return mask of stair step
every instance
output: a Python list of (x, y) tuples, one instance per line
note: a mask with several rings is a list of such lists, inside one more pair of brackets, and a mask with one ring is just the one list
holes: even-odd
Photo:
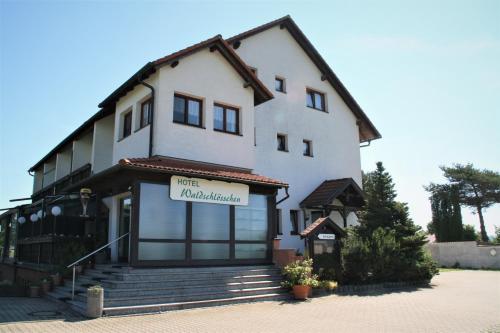
[[(110, 298), (105, 298), (104, 302), (105, 306), (134, 305), (140, 305), (160, 303), (185, 302), (186, 301), (197, 301), (211, 299), (215, 299), (228, 298), (240, 296), (255, 296), (272, 293), (283, 293), (287, 291), (280, 286), (276, 286), (274, 287), (239, 289), (216, 292), (195, 292), (188, 290), (183, 294), (171, 295), (154, 295), (130, 297)], [(87, 298), (82, 295), (82, 297), (78, 297), (76, 298), (83, 301)]]
[(210, 279), (220, 277), (228, 277), (248, 275), (280, 275), (279, 270), (273, 269), (255, 269), (253, 270), (240, 270), (232, 271), (234, 270), (220, 271), (204, 271), (185, 273), (170, 272), (158, 273), (135, 273), (131, 274), (127, 273), (114, 273), (111, 277), (125, 281), (151, 281), (166, 280), (164, 281), (172, 280), (193, 279), (193, 278), (200, 279)]
[(255, 296), (241, 296), (217, 299), (212, 299), (196, 301), (177, 302), (173, 303), (155, 304), (113, 307), (104, 307), (104, 315), (108, 316), (125, 315), (129, 314), (148, 313), (160, 312), (177, 310), (201, 307), (217, 306), (242, 303), (268, 301), (274, 301), (291, 299), (289, 293), (272, 293)]
[[(167, 295), (182, 294), (189, 290), (194, 292), (198, 290), (207, 290), (207, 285), (199, 284), (201, 285), (170, 286), (157, 288), (150, 288), (118, 289), (116, 288), (104, 289), (105, 298), (113, 298), (123, 296), (136, 296), (159, 295)], [(280, 286), (280, 280), (264, 280), (240, 283), (242, 282), (232, 283), (227, 283), (219, 285), (210, 285), (210, 291), (221, 291), (240, 288), (241, 289), (247, 288), (268, 287)]]

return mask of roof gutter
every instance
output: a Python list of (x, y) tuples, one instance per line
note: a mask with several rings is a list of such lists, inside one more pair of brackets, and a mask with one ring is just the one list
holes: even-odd
[(152, 157), (153, 147), (153, 143), (154, 121), (154, 115), (155, 95), (155, 91), (154, 87), (149, 84), (145, 82), (139, 77), (138, 78), (139, 83), (143, 85), (151, 90), (151, 104), (150, 111), (148, 117), (150, 129), (149, 134), (149, 150), (148, 157)]

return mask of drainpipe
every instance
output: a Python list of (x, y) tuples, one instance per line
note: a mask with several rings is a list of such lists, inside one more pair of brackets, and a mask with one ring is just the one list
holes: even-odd
[(284, 198), (280, 199), (277, 203), (276, 201), (276, 206), (288, 199), (290, 196), (288, 192), (288, 187), (285, 187), (285, 194), (286, 194)]
[(149, 123), (150, 127), (149, 140), (149, 148), (148, 157), (152, 157), (153, 143), (154, 118), (154, 113), (155, 95), (155, 91), (154, 87), (145, 82), (141, 79), (138, 76), (139, 83), (143, 85), (151, 90), (151, 107), (149, 115)]

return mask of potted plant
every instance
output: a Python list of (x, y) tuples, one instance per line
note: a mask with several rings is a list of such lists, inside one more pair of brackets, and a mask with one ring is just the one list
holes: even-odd
[(87, 288), (87, 301), (86, 316), (90, 318), (98, 318), (102, 316), (103, 306), (104, 290), (101, 286), (98, 285)]
[(329, 293), (333, 293), (337, 288), (338, 287), (338, 283), (336, 281), (330, 280), (324, 280), (326, 281), (322, 281), (321, 284), (324, 290)]
[(284, 287), (292, 288), (295, 299), (304, 300), (308, 298), (311, 292), (311, 287), (317, 287), (319, 283), (316, 275), (312, 274), (312, 263), (313, 263), (312, 259), (308, 259), (301, 261), (296, 261), (286, 266), (283, 270), (283, 274), (285, 278)]
[(42, 293), (44, 294), (48, 294), (46, 293), (50, 292), (51, 286), (51, 281), (47, 278), (42, 278), (40, 284)]
[(54, 287), (60, 286), (62, 281), (62, 275), (59, 271), (50, 276), (52, 280), (52, 283)]
[(40, 295), (40, 286), (37, 284), (33, 284), (35, 283), (31, 284), (30, 283), (29, 290), (29, 297), (34, 298), (41, 296)]

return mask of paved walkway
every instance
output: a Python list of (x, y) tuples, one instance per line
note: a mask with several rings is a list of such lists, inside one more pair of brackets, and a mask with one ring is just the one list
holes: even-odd
[[(285, 303), (271, 302), (179, 311), (149, 315), (105, 318), (89, 320), (73, 315), (61, 307), (42, 299), (14, 298), (0, 298), (0, 332), (93, 332), (134, 332), (335, 332), (500, 332), (500, 272), (488, 271), (455, 271), (443, 273), (434, 278), (431, 288), (401, 290), (385, 293), (358, 294), (341, 296), (337, 295), (316, 298), (306, 302), (291, 302)], [(40, 312), (35, 311), (57, 311), (60, 313)]]

